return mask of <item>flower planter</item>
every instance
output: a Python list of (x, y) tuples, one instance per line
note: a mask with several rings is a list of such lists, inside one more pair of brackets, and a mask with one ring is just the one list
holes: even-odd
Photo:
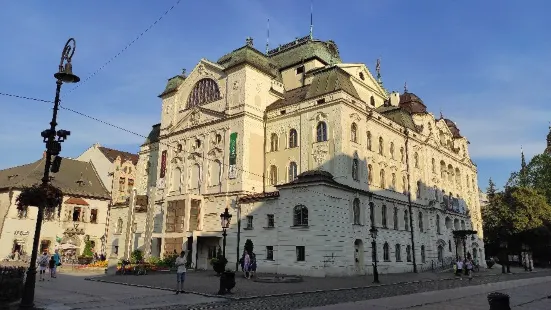
[(93, 257), (78, 257), (78, 263), (81, 265), (87, 265), (92, 263), (93, 259)]

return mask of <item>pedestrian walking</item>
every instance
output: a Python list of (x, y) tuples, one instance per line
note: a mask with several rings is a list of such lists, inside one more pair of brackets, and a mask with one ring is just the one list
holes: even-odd
[(48, 267), (48, 262), (49, 262), (47, 253), (45, 252), (43, 252), (38, 261), (39, 269), (39, 281), (43, 281), (45, 280), (44, 277), (46, 270)]
[(51, 277), (56, 278), (57, 276), (57, 269), (60, 265), (61, 267), (61, 257), (59, 253), (59, 249), (58, 251), (57, 248), (52, 256), (52, 257), (54, 261), (54, 266), (52, 272), (53, 276)]
[(250, 279), (250, 256), (248, 252), (245, 252), (244, 263), (244, 267), (243, 269), (245, 278), (248, 279)]
[(462, 280), (463, 265), (463, 261), (460, 259), (458, 259), (456, 263), (457, 266), (456, 275), (460, 277), (460, 280)]
[(257, 267), (257, 263), (256, 256), (254, 253), (251, 253), (250, 258), (250, 265), (249, 278), (251, 278), (255, 277)]
[(469, 281), (473, 280), (472, 279), (473, 267), (473, 263), (470, 259), (466, 261), (465, 266), (466, 264), (466, 269)]
[(176, 267), (177, 265), (177, 285), (176, 294), (183, 293), (184, 283), (187, 269), (186, 268), (186, 264), (185, 251), (181, 251), (180, 256), (176, 258), (175, 265)]
[(54, 255), (50, 256), (48, 267), (49, 267), (50, 278), (55, 278), (55, 260), (53, 256)]

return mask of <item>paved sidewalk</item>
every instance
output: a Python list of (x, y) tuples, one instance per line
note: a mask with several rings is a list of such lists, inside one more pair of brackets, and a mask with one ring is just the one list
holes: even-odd
[(223, 299), (206, 297), (193, 294), (185, 294), (175, 295), (173, 291), (160, 290), (156, 290), (111, 284), (101, 283), (89, 281), (85, 281), (83, 275), (68, 275), (59, 274), (57, 278), (42, 282), (37, 282), (36, 286), (35, 301), (36, 307), (51, 310), (88, 309), (98, 309), (121, 310), (163, 307), (177, 305), (180, 307), (186, 305), (205, 304), (203, 303), (226, 301)]
[[(236, 285), (232, 295), (227, 297), (234, 299), (260, 297), (307, 292), (324, 291), (357, 288), (371, 286), (373, 278), (371, 275), (350, 277), (332, 277), (320, 278), (304, 277), (304, 282), (280, 284), (256, 282), (244, 279), (241, 273), (236, 273)], [(109, 283), (133, 285), (156, 288), (174, 288), (175, 277), (174, 273), (157, 273), (143, 276), (127, 275), (116, 275), (93, 277), (91, 280)], [(186, 290), (195, 293), (209, 295), (217, 294), (219, 279), (213, 271), (188, 271), (186, 278)], [(423, 281), (448, 279), (453, 278), (452, 272), (445, 273), (423, 272), (424, 273), (380, 274), (381, 284), (407, 283)], [(475, 277), (497, 275), (501, 275), (501, 269), (483, 269), (479, 272), (475, 273)], [(526, 273), (522, 268), (511, 268), (512, 273)], [(539, 271), (549, 271), (544, 269)]]
[(487, 293), (499, 291), (511, 295), (510, 304), (511, 308), (518, 309), (547, 310), (551, 309), (551, 299), (547, 297), (551, 294), (551, 277), (541, 277), (486, 284), (484, 285), (470, 286), (446, 290), (428, 292), (363, 301), (351, 303), (345, 303), (319, 307), (305, 308), (302, 310), (341, 310), (364, 309), (380, 310), (401, 309), (430, 310), (439, 310), (443, 309), (448, 310), (486, 310), (490, 308), (487, 299)]

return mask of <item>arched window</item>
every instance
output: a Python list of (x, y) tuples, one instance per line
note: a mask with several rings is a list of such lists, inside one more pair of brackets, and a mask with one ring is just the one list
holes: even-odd
[(440, 246), (439, 244), (437, 252), (438, 261), (443, 261), (444, 257), (444, 248), (441, 244)]
[(440, 216), (438, 213), (436, 216), (436, 226), (437, 234), (441, 234), (441, 229)]
[(407, 262), (411, 262), (412, 259), (411, 254), (411, 246), (409, 245), (407, 245), (406, 250)]
[(464, 220), (461, 220), (461, 228), (462, 230), (466, 230), (466, 225)]
[(327, 141), (327, 126), (325, 122), (322, 121), (317, 124), (316, 133), (317, 134), (316, 141), (319, 142)]
[(194, 189), (199, 187), (200, 186), (201, 178), (201, 169), (199, 165), (197, 164), (196, 164), (192, 166), (190, 170), (190, 181), (189, 188)]
[(401, 246), (400, 244), (396, 244), (395, 247), (395, 258), (397, 262), (400, 262), (401, 260)]
[(399, 229), (398, 216), (398, 208), (396, 207), (394, 207), (393, 219), (394, 229), (397, 230)]
[(358, 224), (357, 225), (361, 224), (361, 215), (360, 200), (357, 198), (355, 198), (353, 202), (353, 218), (354, 224)]
[(278, 177), (277, 172), (277, 168), (275, 165), (271, 165), (270, 168), (269, 175), (269, 179), (270, 185), (276, 185), (277, 183)]
[(445, 180), (445, 176), (447, 173), (446, 165), (444, 161), (441, 161), (440, 163), (440, 167), (441, 177), (444, 181)]
[(419, 168), (419, 157), (417, 152), (415, 152), (414, 155), (414, 166), (415, 168)]
[(382, 188), (382, 189), (386, 188), (385, 185), (386, 184), (385, 181), (385, 173), (384, 169), (381, 169), (380, 174), (380, 188)]
[(366, 143), (367, 149), (371, 151), (372, 149), (372, 137), (371, 132), (368, 131), (367, 134), (367, 141)]
[(177, 191), (180, 189), (181, 181), (181, 169), (179, 168), (175, 168), (173, 171), (171, 188), (173, 191)]
[(425, 247), (423, 244), (421, 247), (421, 261), (423, 264), (426, 263)]
[(421, 181), (417, 181), (417, 187), (416, 191), (417, 189), (416, 195), (419, 200), (421, 197), (421, 188), (422, 184)]
[(352, 123), (351, 128), (350, 135), (351, 137), (351, 141), (356, 143), (357, 141), (357, 127), (356, 123)]
[(190, 93), (187, 104), (188, 109), (193, 107), (202, 105), (211, 102), (221, 99), (218, 85), (213, 79), (205, 78), (198, 81)]
[(359, 160), (356, 158), (355, 157), (352, 161), (352, 176), (353, 180), (358, 181), (359, 179)]
[(390, 154), (392, 159), (394, 159), (394, 153), (395, 149), (394, 144), (392, 141), (390, 144)]
[(294, 211), (293, 224), (295, 226), (308, 226), (308, 210), (306, 206), (302, 205), (298, 205), (294, 207)]
[(121, 234), (123, 229), (123, 222), (122, 218), (118, 218), (117, 222), (116, 231), (117, 234)]
[(431, 163), (431, 169), (433, 173), (436, 173), (436, 167), (435, 160), (436, 159), (432, 158)]
[(451, 164), (449, 164), (448, 167), (448, 180), (451, 184), (453, 182), (453, 178), (454, 170)]
[(270, 144), (270, 150), (271, 152), (278, 151), (278, 137), (276, 133), (272, 133), (271, 135)]
[(382, 207), (382, 226), (383, 228), (387, 228), (387, 207), (388, 206), (384, 205)]
[(385, 242), (383, 248), (383, 257), (384, 261), (390, 261), (389, 248), (389, 246), (387, 242)]
[(290, 162), (289, 166), (288, 177), (288, 181), (290, 182), (296, 179), (297, 177), (297, 166), (296, 162)]
[(455, 168), (455, 178), (456, 184), (460, 189), (461, 187), (461, 179), (460, 170), (457, 168)]
[(213, 186), (219, 185), (221, 182), (221, 169), (222, 165), (221, 165), (220, 161), (216, 160), (212, 162), (211, 161), (210, 172), (210, 185)]
[(419, 212), (418, 217), (418, 223), (420, 232), (423, 232), (424, 230), (423, 213), (421, 212)]
[(404, 221), (405, 225), (404, 226), (406, 231), (407, 231), (411, 230), (409, 228), (409, 219), (408, 212), (406, 209), (404, 212)]
[(368, 182), (370, 185), (373, 181), (373, 173), (372, 171), (373, 169), (371, 164), (368, 164)]
[(369, 203), (370, 213), (370, 225), (374, 227), (375, 225), (375, 213), (374, 215), (375, 210), (375, 206), (373, 202), (371, 202)]
[(375, 106), (375, 100), (373, 96), (370, 96), (370, 102), (371, 106)]
[(298, 146), (298, 135), (296, 130), (295, 129), (291, 129), (289, 133), (289, 148), (294, 148)]
[(396, 188), (396, 174), (394, 173), (392, 173), (391, 178), (391, 186), (394, 191)]
[(382, 137), (379, 137), (379, 153), (380, 155), (384, 155), (384, 141)]

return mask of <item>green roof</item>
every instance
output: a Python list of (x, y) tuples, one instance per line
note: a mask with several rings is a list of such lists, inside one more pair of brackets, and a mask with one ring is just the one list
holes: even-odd
[(177, 90), (178, 87), (182, 84), (186, 77), (179, 75), (176, 76), (169, 79), (165, 88), (165, 90), (158, 96), (160, 97), (164, 96)]
[[(59, 173), (51, 173), (51, 184), (61, 189), (64, 195), (78, 196), (102, 199), (110, 199), (109, 193), (101, 181), (93, 165), (89, 162), (79, 161), (67, 158), (63, 158), (61, 164)], [(7, 189), (11, 188), (18, 189), (40, 183), (42, 178), (45, 164), (45, 157), (35, 162), (3, 170), (0, 171), (0, 189)]]
[(265, 73), (281, 81), (281, 76), (276, 63), (271, 60), (265, 55), (253, 47), (246, 45), (225, 55), (216, 62), (221, 65), (226, 69), (228, 69), (244, 64), (248, 64)]
[(411, 114), (402, 108), (395, 106), (388, 106), (382, 105), (374, 110), (387, 118), (404, 127), (417, 132), (418, 130), (416, 127)]
[(160, 128), (161, 124), (159, 123), (160, 124), (153, 125), (151, 130), (146, 139), (142, 145), (142, 146), (145, 145), (152, 143), (159, 142), (160, 130)]
[(303, 61), (316, 58), (329, 65), (342, 63), (337, 46), (333, 41), (328, 41), (326, 42), (318, 40), (313, 40), (305, 37), (268, 52), (268, 56), (278, 64), (279, 70), (283, 70), (289, 67), (299, 64)]

